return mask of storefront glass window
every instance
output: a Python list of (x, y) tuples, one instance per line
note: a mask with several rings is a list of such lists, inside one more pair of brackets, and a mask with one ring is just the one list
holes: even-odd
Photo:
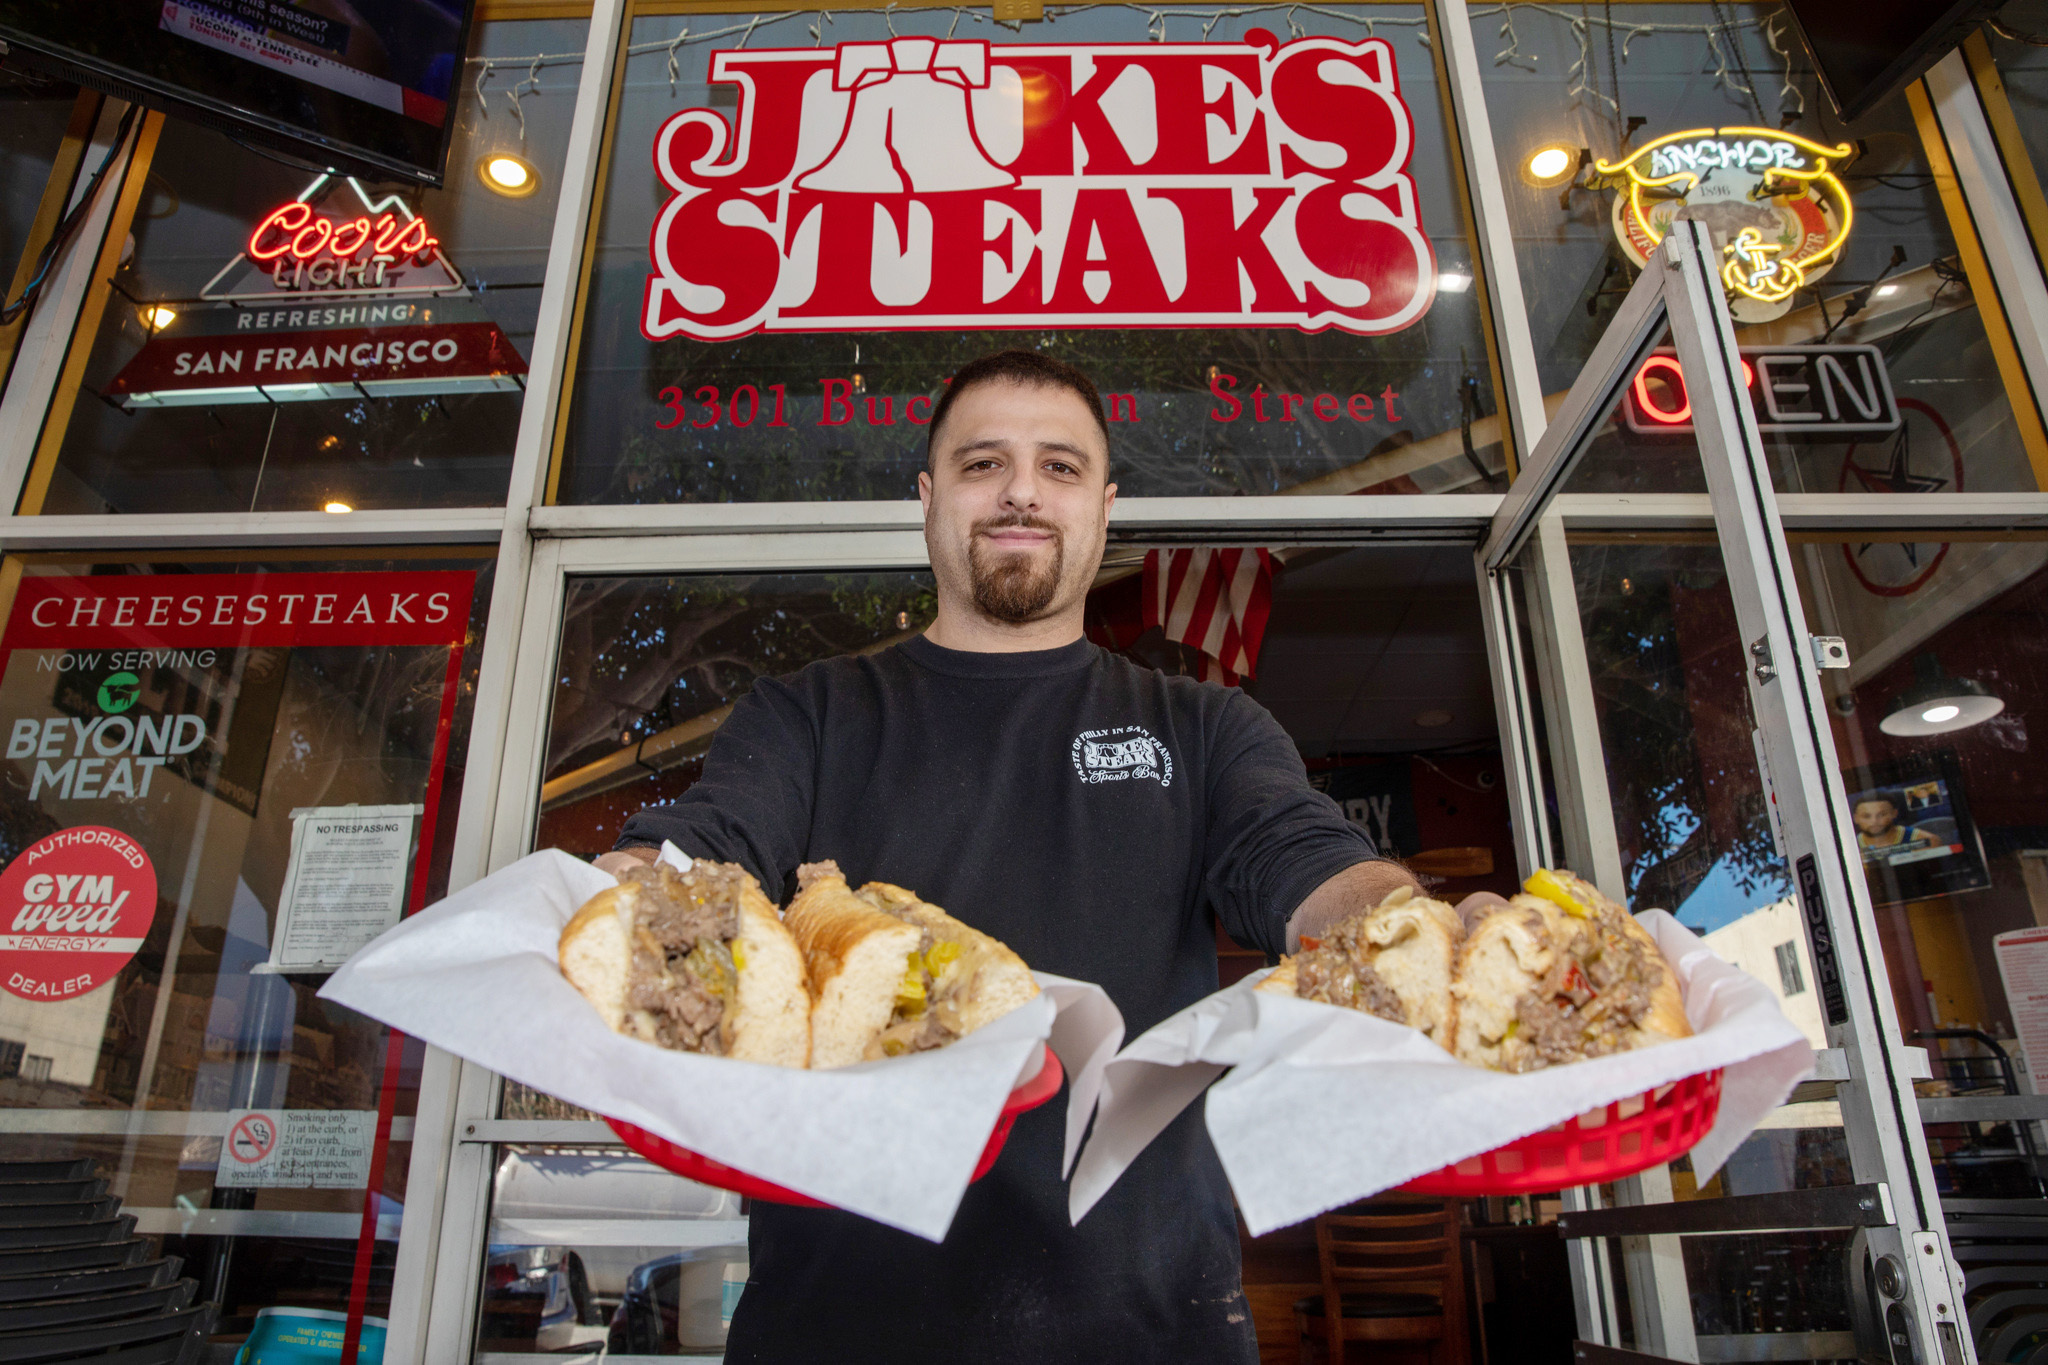
[(0, 271), (7, 272), (0, 279), (12, 280), (23, 254), (63, 137), (75, 107), (77, 87), (12, 69), (0, 74)]
[(2041, 184), (2048, 181), (2048, 4), (2041, 0), (2009, 0), (1983, 30), (2016, 128), (2031, 167), (2036, 195)]
[(967, 8), (635, 17), (593, 242), (554, 497), (569, 504), (909, 498), (932, 400), (961, 362), (1008, 345), (1038, 349), (1082, 365), (1105, 392), (1124, 495), (1435, 492), (1504, 486), (1489, 356), (1439, 79), (1422, 6), (1381, 4), (1277, 10), (1072, 8), (1014, 29)]
[(928, 573), (879, 574), (702, 575), (653, 578), (578, 578), (569, 586), (540, 817), (533, 847), (553, 847), (590, 858), (611, 848), (627, 815), (674, 799), (695, 781), (718, 726), (757, 679), (791, 673), (818, 659), (879, 650), (923, 632), (937, 606)]
[[(821, 658), (879, 650), (923, 630), (936, 609), (929, 576), (922, 573), (735, 575), (571, 579), (568, 589), (536, 847), (554, 847), (588, 858), (610, 849), (630, 813), (680, 796), (695, 781), (717, 727), (758, 679), (792, 672)], [(479, 1354), (608, 1349), (612, 1355), (718, 1354), (747, 1275), (747, 1225), (739, 1196), (675, 1177), (618, 1147), (506, 1147), (498, 1148), (476, 1336)], [(508, 1081), (499, 1110), (506, 1119), (582, 1119), (594, 1117), (549, 1095)]]
[(190, 557), (171, 562), (8, 561), (0, 679), (7, 781), (0, 785), (0, 885), (17, 910), (0, 966), (0, 1127), (18, 1159), (93, 1159), (143, 1236), (174, 1256), (221, 1310), (216, 1341), (241, 1340), (261, 1309), (385, 1317), (405, 1192), (422, 1050), (376, 1023), (316, 997), (328, 971), (370, 936), (445, 892), (492, 559), (435, 550), (401, 557)]
[[(1544, 391), (1562, 397), (1637, 275), (1645, 252), (1676, 213), (1706, 221), (1723, 246), (1749, 242), (1731, 297), (1739, 344), (1749, 348), (1820, 345), (1875, 348), (1837, 352), (1826, 375), (1752, 349), (1751, 395), (1762, 420), (1789, 413), (1766, 437), (1778, 489), (1811, 493), (2036, 491), (2048, 458), (2029, 400), (2019, 422), (2005, 384), (2015, 374), (2003, 319), (1958, 246), (1943, 190), (1905, 95), (1893, 98), (1849, 132), (1834, 115), (1784, 9), (1776, 4), (1611, 4), (1582, 13), (1539, 3), (1475, 6), (1473, 26)], [(1651, 457), (1636, 440), (1587, 461), (1572, 492), (1703, 491), (1696, 461)], [(1634, 414), (1651, 445), (1684, 431), (1684, 393), (1675, 388), (1664, 411)], [(1764, 164), (1806, 171), (1843, 143), (1847, 157), (1826, 157), (1833, 180), (1765, 179)], [(1676, 365), (1664, 360), (1646, 379), (1675, 377)], [(1699, 178), (1660, 186), (1642, 184), (1683, 172)], [(1824, 414), (1823, 431), (1803, 429)]]
[[(2034, 1069), (2048, 1063), (2038, 1003), (2048, 940), (2048, 797), (2031, 745), (2048, 697), (2048, 542), (2014, 535), (1996, 542), (1942, 543), (1813, 539), (1795, 546), (1808, 627), (1846, 639), (1851, 667), (1820, 675), (1833, 701), (1835, 740), (1902, 1033), (1934, 1055), (1933, 1080), (1919, 1085), (1923, 1094), (1991, 1096), (2040, 1092)], [(1992, 1121), (1929, 1123), (1937, 1183), (1951, 1197), (2034, 1198), (2044, 1193), (2039, 1125)]]
[(504, 499), (587, 22), (562, 20), (475, 24), (470, 55), (453, 87), (456, 127), (440, 191), (317, 175), (240, 145), (226, 134), (176, 119), (165, 124), (131, 228), (132, 247), (110, 285), (80, 392), (54, 416), (21, 510), (60, 513), (301, 511), (490, 505)]
[(477, 1359), (522, 1360), (560, 1352), (631, 1359), (676, 1355), (718, 1356), (748, 1274), (747, 1224), (741, 1196), (677, 1177), (628, 1151), (612, 1148), (506, 1145), (497, 1152), (476, 1338)]

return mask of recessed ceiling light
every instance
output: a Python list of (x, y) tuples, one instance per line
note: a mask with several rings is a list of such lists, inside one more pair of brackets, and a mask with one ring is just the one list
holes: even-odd
[(1580, 149), (1560, 143), (1553, 143), (1537, 149), (1523, 163), (1521, 174), (1526, 183), (1542, 188), (1561, 184), (1575, 175), (1580, 164)]
[(1449, 724), (1454, 719), (1451, 712), (1441, 709), (1429, 709), (1415, 715), (1413, 722), (1418, 728), (1439, 728)]
[(1438, 286), (1441, 291), (1451, 293), (1463, 293), (1469, 290), (1473, 282), (1473, 277), (1467, 273), (1456, 271), (1445, 271), (1438, 275)]
[(354, 510), (351, 505), (340, 501), (328, 501), (324, 506), (324, 511), (331, 514), (343, 514), (350, 513)]
[(539, 188), (540, 178), (537, 168), (524, 158), (507, 152), (489, 153), (479, 160), (477, 168), (479, 179), (487, 189), (507, 197), (526, 197)]

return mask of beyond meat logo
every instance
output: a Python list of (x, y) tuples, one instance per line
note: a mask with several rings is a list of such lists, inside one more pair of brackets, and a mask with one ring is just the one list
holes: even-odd
[(1135, 779), (1152, 779), (1170, 787), (1173, 773), (1172, 759), (1165, 746), (1140, 726), (1082, 732), (1074, 741), (1070, 754), (1081, 781), (1088, 784)]
[(655, 167), (674, 193), (654, 225), (642, 327), (647, 338), (725, 339), (762, 331), (1061, 326), (1281, 326), (1388, 334), (1418, 321), (1432, 302), (1437, 271), (1406, 170), (1414, 132), (1387, 42), (1307, 38), (1284, 44), (1256, 29), (1240, 44), (1012, 44), (903, 38), (823, 49), (719, 51), (711, 60), (711, 80), (740, 87), (733, 123), (712, 109), (686, 109), (662, 125), (653, 148)]

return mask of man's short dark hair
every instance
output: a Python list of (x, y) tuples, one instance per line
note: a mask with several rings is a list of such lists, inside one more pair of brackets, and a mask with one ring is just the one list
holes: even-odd
[(1099, 392), (1087, 375), (1074, 366), (1034, 351), (1013, 348), (981, 357), (961, 367), (936, 402), (927, 429), (927, 464), (932, 467), (936, 435), (955, 401), (965, 391), (981, 384), (1007, 382), (1031, 387), (1064, 389), (1078, 396), (1087, 407), (1108, 447), (1109, 435)]

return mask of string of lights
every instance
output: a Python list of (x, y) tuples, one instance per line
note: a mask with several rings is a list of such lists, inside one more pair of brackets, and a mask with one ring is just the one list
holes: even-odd
[[(1471, 9), (1472, 18), (1501, 16), (1498, 34), (1504, 45), (1493, 57), (1495, 66), (1525, 61), (1533, 68), (1541, 56), (1523, 52), (1515, 16), (1538, 14), (1564, 21), (1578, 50), (1568, 72), (1570, 98), (1596, 98), (1618, 114), (1618, 100), (1596, 87), (1592, 29), (1600, 28), (1611, 51), (1618, 35), (1620, 61), (1628, 61), (1635, 38), (1670, 34), (1705, 38), (1715, 63), (1713, 75), (1718, 85), (1755, 101), (1754, 78), (1746, 85), (1736, 71), (1748, 72), (1737, 44), (1742, 28), (1758, 29), (1780, 61), (1780, 100), (1796, 99), (1795, 115), (1805, 113), (1805, 97), (1792, 79), (1792, 57), (1779, 16), (1735, 17), (1712, 23), (1644, 22), (1570, 10), (1543, 3), (1505, 3)], [(1072, 15), (1109, 8), (1126, 9), (1144, 15), (1150, 41), (1166, 42), (1169, 19), (1199, 20), (1201, 41), (1208, 41), (1219, 22), (1268, 15), (1283, 15), (1291, 37), (1307, 36), (1298, 16), (1304, 14), (1358, 26), (1371, 38), (1380, 24), (1413, 29), (1419, 44), (1429, 46), (1426, 16), (1364, 14), (1322, 5), (1294, 2), (1181, 8), (1132, 3), (1045, 8), (1044, 21), (1050, 24)], [(745, 21), (697, 31), (687, 23), (672, 37), (628, 45), (627, 56), (665, 55), (671, 95), (681, 78), (680, 49), (737, 36), (742, 49), (757, 31), (794, 20), (810, 19), (804, 30), (821, 47), (825, 29), (836, 23), (832, 10), (821, 8), (750, 16)], [(542, 68), (582, 62), (582, 51), (468, 59), (477, 69), (475, 88), (480, 107), (488, 117), (485, 86), (498, 69), (525, 69), (526, 75), (506, 92), (524, 140), (523, 98), (540, 92)], [(894, 22), (897, 10), (912, 9), (922, 15), (950, 15), (945, 37), (952, 40), (962, 19), (1022, 31), (1021, 21), (995, 21), (987, 11), (968, 6), (907, 6), (891, 3), (879, 11), (890, 36), (899, 36)]]

